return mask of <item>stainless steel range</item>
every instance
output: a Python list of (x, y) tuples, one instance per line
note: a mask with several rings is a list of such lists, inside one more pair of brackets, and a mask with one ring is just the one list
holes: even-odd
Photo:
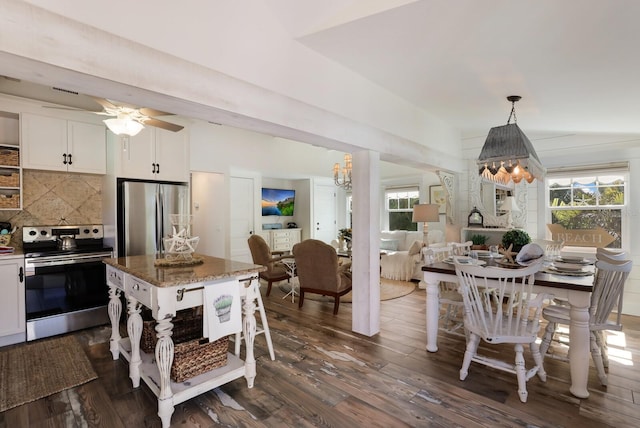
[(25, 254), (26, 292), (26, 320), (28, 341), (103, 324), (109, 321), (107, 308), (108, 298), (108, 289), (106, 282), (105, 266), (102, 260), (113, 255), (112, 248), (103, 246), (103, 225), (85, 225), (65, 226), (23, 226), (23, 246)]

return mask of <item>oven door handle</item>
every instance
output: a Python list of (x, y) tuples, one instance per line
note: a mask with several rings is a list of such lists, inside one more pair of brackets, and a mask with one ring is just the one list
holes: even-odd
[(46, 259), (33, 259), (27, 262), (26, 263), (28, 268), (37, 268), (55, 266), (86, 263), (95, 262), (101, 262), (105, 258), (111, 256), (107, 255), (101, 256), (78, 257), (78, 256), (69, 258), (48, 260)]

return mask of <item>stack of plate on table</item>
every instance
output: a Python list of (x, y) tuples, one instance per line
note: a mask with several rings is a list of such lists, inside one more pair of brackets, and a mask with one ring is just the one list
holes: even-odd
[[(460, 256), (459, 255), (458, 260), (460, 264), (465, 264), (481, 266), (485, 265), (486, 263), (485, 261), (474, 259), (470, 257)], [(445, 258), (444, 262), (450, 264), (454, 264), (454, 261), (452, 257), (450, 257), (446, 259)]]
[(593, 275), (593, 270), (586, 268), (594, 262), (580, 257), (561, 257), (556, 260), (548, 267), (545, 270), (546, 273), (558, 274), (568, 276), (586, 276)]
[(492, 255), (490, 251), (486, 250), (476, 250), (476, 254), (477, 253), (479, 258), (498, 259), (505, 257), (503, 255), (498, 253), (499, 254)]
[(14, 252), (14, 247), (2, 246), (0, 246), (0, 254), (9, 254)]

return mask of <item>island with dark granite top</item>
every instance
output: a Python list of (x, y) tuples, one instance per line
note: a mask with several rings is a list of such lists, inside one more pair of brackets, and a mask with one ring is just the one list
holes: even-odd
[[(129, 374), (134, 388), (138, 387), (141, 378), (158, 398), (158, 413), (164, 428), (169, 427), (175, 405), (240, 377), (245, 376), (249, 388), (253, 387), (253, 383), (256, 376), (256, 365), (253, 349), (256, 327), (255, 312), (260, 291), (259, 272), (266, 270), (264, 266), (201, 255), (193, 254), (195, 261), (184, 265), (177, 264), (159, 265), (158, 256), (146, 255), (104, 259), (109, 289), (109, 314), (112, 328), (110, 348), (114, 361), (122, 354), (129, 363)], [(242, 307), (242, 340), (245, 345), (245, 361), (231, 353), (227, 353), (227, 364), (180, 383), (172, 382), (170, 378), (171, 365), (174, 360), (174, 344), (172, 340), (172, 320), (178, 310), (197, 307), (203, 304), (205, 287), (229, 286), (238, 286)], [(139, 349), (143, 326), (141, 313), (142, 306), (149, 308), (156, 323), (157, 342), (154, 354), (148, 354)], [(121, 295), (126, 299), (128, 317), (127, 322), (128, 337), (121, 338), (119, 326), (122, 309)], [(241, 340), (238, 333), (235, 340)]]

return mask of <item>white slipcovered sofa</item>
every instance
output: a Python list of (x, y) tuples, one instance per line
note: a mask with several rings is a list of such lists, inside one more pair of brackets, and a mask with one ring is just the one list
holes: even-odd
[[(420, 280), (424, 277), (421, 269), (424, 263), (422, 249), (424, 245), (423, 232), (409, 231), (399, 231), (381, 231), (380, 238), (380, 248), (384, 253), (381, 257), (380, 263), (381, 267), (381, 276), (388, 279), (408, 281), (413, 279)], [(444, 242), (444, 234), (438, 230), (428, 231), (427, 244), (432, 245)]]

